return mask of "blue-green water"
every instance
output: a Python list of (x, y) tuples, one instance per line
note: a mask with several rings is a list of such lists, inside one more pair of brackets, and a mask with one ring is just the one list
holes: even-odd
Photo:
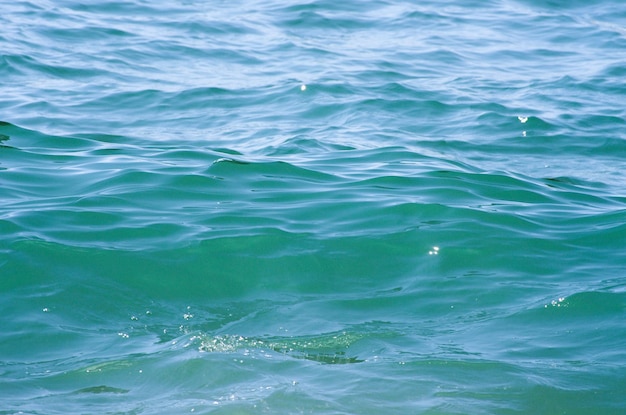
[(234, 1), (82, 1), (2, 2), (0, 28), (0, 414), (625, 414), (626, 402), (626, 5), (621, 1), (494, 0), (490, 1)]

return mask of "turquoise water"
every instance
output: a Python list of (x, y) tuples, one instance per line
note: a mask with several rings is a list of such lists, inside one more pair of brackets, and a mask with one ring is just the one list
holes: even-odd
[(5, 3), (0, 18), (0, 352), (0, 414), (626, 414), (626, 204), (626, 5), (620, 1), (345, 1), (282, 2), (241, 1), (81, 2), (59, 1)]

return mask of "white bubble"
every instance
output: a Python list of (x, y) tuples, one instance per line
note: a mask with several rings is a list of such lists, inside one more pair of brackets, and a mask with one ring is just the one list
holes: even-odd
[[(552, 300), (549, 305), (551, 305), (552, 307), (556, 307), (567, 306), (567, 303), (564, 303), (566, 299), (565, 297), (560, 297), (556, 300)], [(548, 305), (545, 305), (546, 309), (548, 306)]]
[(307, 88), (308, 87), (304, 84), (303, 83), (300, 87), (301, 92), (302, 91), (305, 91)]

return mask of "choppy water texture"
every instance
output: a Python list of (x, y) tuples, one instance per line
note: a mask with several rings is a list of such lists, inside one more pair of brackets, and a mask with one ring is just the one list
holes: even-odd
[(604, 414), (626, 414), (626, 82), (626, 4), (621, 1), (314, 1), (308, 2), (240, 1), (59, 1), (3, 2), (0, 22), (0, 414)]

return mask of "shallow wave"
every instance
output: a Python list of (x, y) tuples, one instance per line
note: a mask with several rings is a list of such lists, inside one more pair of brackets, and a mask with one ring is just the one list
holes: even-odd
[[(5, 143), (14, 145), (3, 150), (9, 157), (3, 161), (6, 198), (4, 220), (8, 227), (32, 229), (39, 223), (38, 232), (58, 242), (75, 243), (106, 241), (103, 245), (131, 244), (136, 233), (147, 247), (158, 248), (159, 244), (190, 242), (226, 232), (254, 233), (253, 229), (274, 228), (289, 232), (305, 232), (322, 236), (326, 233), (353, 235), (407, 230), (425, 221), (455, 222), (454, 217), (483, 212), (479, 223), (488, 224), (501, 215), (527, 220), (518, 226), (524, 233), (533, 222), (545, 230), (553, 229), (558, 235), (562, 215), (572, 218), (623, 212), (624, 200), (594, 184), (571, 178), (539, 178), (480, 170), (473, 166), (445, 159), (440, 146), (436, 155), (428, 156), (397, 147), (362, 150), (343, 149), (328, 158), (315, 146), (305, 162), (258, 161), (219, 150), (163, 149), (155, 150), (117, 142), (102, 142), (97, 139), (46, 136), (4, 124)], [(279, 153), (281, 159), (294, 158), (298, 161), (312, 149), (303, 148), (293, 154)], [(400, 206), (413, 206), (415, 213), (409, 214)], [(430, 212), (430, 206), (441, 206), (441, 213)]]

